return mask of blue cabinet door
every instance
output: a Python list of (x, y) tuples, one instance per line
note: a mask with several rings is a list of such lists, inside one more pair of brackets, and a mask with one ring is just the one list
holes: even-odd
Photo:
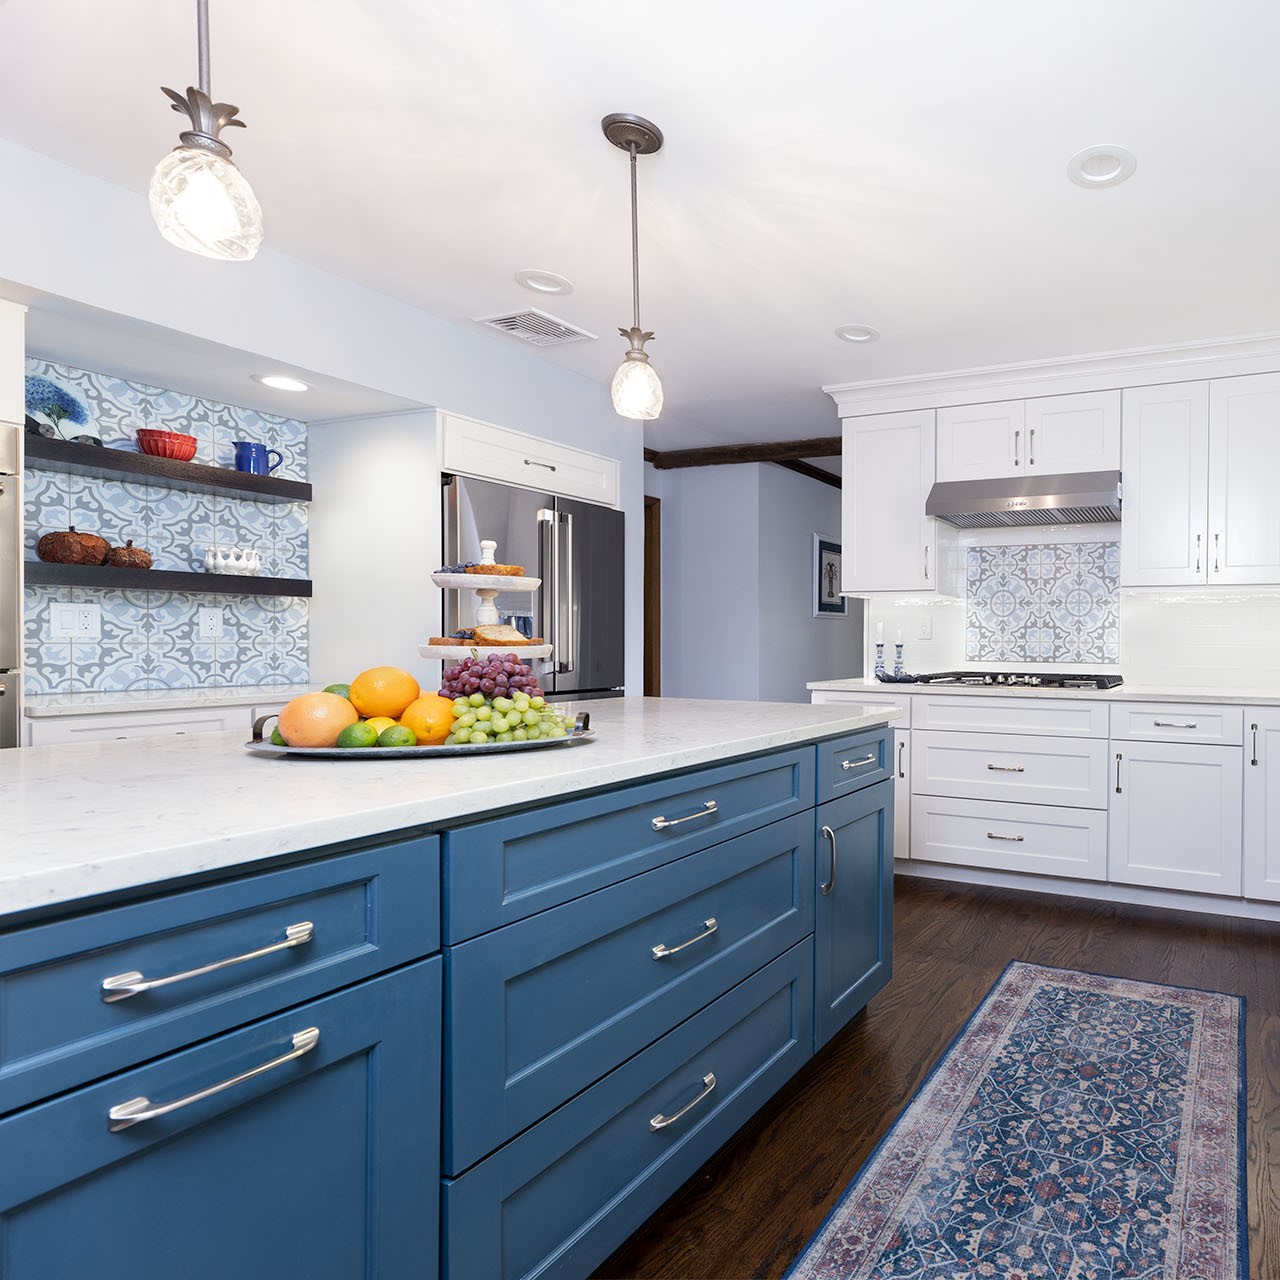
[(822, 805), (816, 810), (817, 838), (815, 865), (815, 1051), (856, 1015), (888, 981), (892, 970), (892, 899), (893, 895), (892, 782), (885, 781)]
[[(6, 1280), (276, 1280), (291, 1276), (359, 1280), (429, 1280), (438, 1273), (439, 957), (351, 987), (7, 1117), (0, 1122), (0, 1270)], [(108, 1113), (139, 1098), (158, 1108), (191, 1097), (238, 1076), (241, 1082), (115, 1132)]]

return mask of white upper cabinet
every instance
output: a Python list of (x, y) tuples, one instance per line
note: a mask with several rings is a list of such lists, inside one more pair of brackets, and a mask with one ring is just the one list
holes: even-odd
[(21, 304), (0, 299), (0, 421), (21, 425), (24, 421), (25, 403), (25, 316), (27, 308)]
[(1267, 374), (1133, 389), (1124, 392), (1123, 506), (1120, 585), (1280, 584), (1280, 504), (1275, 497), (1274, 478), (1280, 471), (1280, 374)]
[(954, 530), (924, 515), (925, 501), (935, 477), (935, 417), (933, 409), (845, 419), (843, 423), (842, 542), (842, 590), (850, 595), (881, 591), (940, 591), (954, 594), (959, 584)]
[(937, 411), (937, 480), (950, 481), (1017, 476), (1027, 474), (1063, 474), (1117, 469), (1120, 465), (1121, 392), (1105, 391), (944, 408)]

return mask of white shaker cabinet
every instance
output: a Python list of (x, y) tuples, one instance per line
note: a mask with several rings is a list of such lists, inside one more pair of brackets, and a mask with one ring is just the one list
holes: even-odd
[(1280, 373), (1129, 389), (1124, 392), (1123, 480), (1124, 484), (1120, 579), (1121, 586), (1280, 583), (1280, 506), (1274, 493), (1274, 477), (1280, 473)]
[(939, 409), (937, 415), (937, 480), (950, 481), (1041, 474), (1065, 474), (1119, 469), (1121, 444), (1121, 392), (1110, 390)]
[(843, 423), (842, 544), (842, 591), (848, 595), (885, 591), (939, 591), (955, 595), (959, 585), (955, 530), (924, 515), (925, 503), (935, 475), (935, 417), (933, 409), (844, 419)]
[(1243, 869), (1243, 893), (1246, 898), (1280, 902), (1280, 708), (1245, 707), (1245, 727)]
[(1112, 882), (1235, 896), (1241, 894), (1241, 751), (1240, 747), (1177, 742), (1139, 742), (1113, 739), (1108, 875)]

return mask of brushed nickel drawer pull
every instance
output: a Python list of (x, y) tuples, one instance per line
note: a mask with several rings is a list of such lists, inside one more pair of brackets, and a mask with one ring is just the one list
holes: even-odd
[(905, 779), (906, 775), (903, 766), (903, 756), (906, 744), (905, 740), (898, 744), (898, 763), (897, 776), (901, 779)]
[(679, 1120), (693, 1108), (704, 1100), (716, 1087), (716, 1076), (710, 1072), (702, 1077), (703, 1090), (682, 1108), (669, 1117), (660, 1113), (652, 1117), (649, 1122), (651, 1132), (657, 1132)]
[(554, 472), (558, 470), (555, 465), (526, 458), (523, 460), (525, 466), (539, 467)]
[(1024, 835), (1003, 835), (987, 831), (987, 838), (993, 840), (998, 840), (1014, 842), (1024, 842)]
[(1197, 722), (1165, 722), (1158, 720), (1153, 720), (1154, 727), (1166, 727), (1186, 729), (1193, 729), (1197, 728)]
[(1028, 466), (1035, 466), (1034, 451), (1034, 447), (1035, 428), (1031, 428), (1029, 432), (1028, 459)]
[(317, 1027), (309, 1027), (292, 1035), (290, 1052), (233, 1077), (169, 1103), (154, 1105), (145, 1095), (111, 1107), (108, 1114), (110, 1132), (119, 1132), (141, 1122), (162, 1116), (186, 1107), (279, 1067), (308, 1053), (318, 1044), (320, 1033)]
[(1017, 773), (1025, 773), (1025, 766), (1000, 766), (989, 762), (986, 767), (989, 771), (993, 771)]
[(1258, 765), (1258, 731), (1259, 725), (1255, 723), (1251, 724), (1252, 736), (1252, 752), (1251, 765), (1255, 767)]
[(1201, 569), (1201, 547), (1202, 535), (1197, 532), (1196, 539), (1196, 558), (1195, 571), (1198, 575)]
[(660, 815), (652, 819), (651, 824), (653, 830), (660, 831), (676, 826), (689, 821), (709, 816), (717, 812), (718, 807), (716, 800), (709, 800), (704, 803), (703, 809), (680, 818), (674, 819), (668, 819)]
[(715, 917), (709, 917), (703, 923), (703, 931), (691, 937), (684, 942), (673, 947), (669, 947), (665, 944), (659, 944), (651, 949), (652, 958), (656, 960), (673, 955), (716, 932), (718, 928), (718, 923)]
[(873, 753), (860, 760), (856, 761), (845, 760), (841, 762), (841, 767), (843, 771), (849, 771), (853, 769), (860, 768), (877, 761), (877, 755)]
[(1116, 769), (1115, 794), (1122, 794), (1120, 769), (1122, 758), (1122, 753), (1116, 753), (1115, 757)]
[(820, 885), (820, 891), (825, 896), (830, 894), (835, 887), (837, 870), (836, 861), (837, 853), (835, 832), (828, 826), (824, 825), (821, 829), (821, 834), (829, 840), (831, 845), (830, 878), (824, 883)]
[(147, 980), (140, 972), (132, 971), (111, 976), (101, 982), (101, 995), (104, 1002), (116, 1002), (144, 992), (187, 980), (284, 950), (296, 947), (312, 941), (315, 929), (311, 922), (305, 921), (288, 926), (283, 941), (240, 955), (166, 977)]

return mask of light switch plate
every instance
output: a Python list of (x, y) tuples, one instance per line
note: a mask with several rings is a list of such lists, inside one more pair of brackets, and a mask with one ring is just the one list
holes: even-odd
[(53, 640), (76, 641), (97, 640), (101, 638), (101, 607), (96, 604), (54, 602), (50, 608), (50, 621), (49, 638)]

